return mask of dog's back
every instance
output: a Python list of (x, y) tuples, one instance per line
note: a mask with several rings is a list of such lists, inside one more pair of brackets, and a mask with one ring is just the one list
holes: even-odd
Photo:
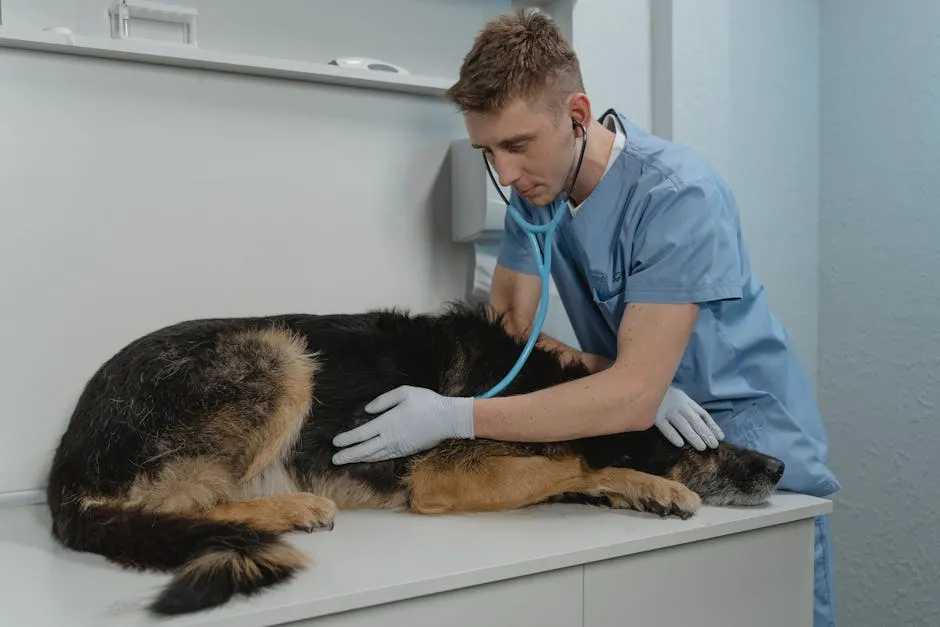
[[(500, 331), (478, 310), (455, 307), (450, 316), (413, 316), (392, 310), (352, 314), (318, 315), (301, 314), (245, 318), (188, 320), (160, 329), (129, 343), (101, 366), (85, 385), (54, 457), (47, 493), (53, 508), (72, 490), (92, 491), (103, 497), (117, 495), (142, 474), (161, 467), (168, 456), (215, 454), (229, 437), (241, 442), (258, 427), (250, 418), (264, 421), (286, 395), (305, 419), (315, 403), (317, 420), (303, 420), (298, 463), (313, 469), (331, 467), (332, 437), (371, 419), (363, 407), (378, 395), (402, 384), (424, 387), (449, 395), (474, 395), (484, 391), (511, 366), (521, 347)], [(544, 387), (546, 371), (553, 383), (560, 375), (558, 363), (537, 351), (510, 389)]]
[[(317, 360), (325, 366), (317, 372), (313, 393), (316, 399), (315, 418), (305, 423), (292, 462), (298, 473), (321, 484), (317, 486), (344, 507), (371, 506), (404, 487), (402, 482), (413, 460), (408, 458), (338, 467), (331, 463), (334, 435), (365, 423), (376, 416), (366, 413), (365, 406), (376, 397), (401, 385), (426, 388), (447, 396), (468, 397), (483, 394), (506, 375), (522, 351), (522, 344), (505, 333), (497, 320), (490, 318), (485, 309), (454, 305), (440, 315), (412, 316), (395, 311), (371, 312), (362, 316), (295, 316), (284, 319), (318, 352)], [(533, 391), (589, 374), (582, 366), (563, 367), (551, 352), (533, 350), (522, 371), (504, 391), (505, 395)], [(499, 444), (503, 453), (510, 448), (522, 454), (533, 454), (546, 449), (542, 444)]]

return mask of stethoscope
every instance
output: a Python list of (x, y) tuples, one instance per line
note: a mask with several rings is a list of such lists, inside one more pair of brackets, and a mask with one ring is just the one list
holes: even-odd
[[(549, 298), (552, 241), (557, 227), (564, 214), (563, 209), (568, 200), (579, 175), (587, 141), (587, 133), (585, 127), (576, 120), (572, 120), (573, 128), (580, 127), (583, 138), (579, 156), (568, 189), (564, 194), (562, 202), (556, 204), (551, 221), (544, 225), (537, 225), (527, 222), (505, 196), (496, 179), (484, 153), (483, 157), (489, 176), (513, 219), (525, 232), (530, 242), (537, 266), (541, 284), (541, 293), (538, 307), (533, 323), (533, 328), (523, 350), (512, 368), (502, 380), (478, 398), (490, 398), (500, 393), (516, 377), (530, 355), (539, 336), (547, 314)], [(545, 250), (541, 250), (535, 233), (545, 233)]]

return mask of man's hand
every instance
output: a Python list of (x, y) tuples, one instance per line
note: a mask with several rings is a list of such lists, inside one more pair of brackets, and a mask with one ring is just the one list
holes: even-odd
[[(613, 361), (602, 356), (580, 351), (543, 333), (541, 333), (536, 343), (538, 347), (559, 353), (563, 363), (569, 364), (579, 361), (586, 367), (589, 373), (596, 373), (610, 366)], [(529, 331), (527, 330), (519, 336), (523, 339), (527, 339)]]
[(356, 462), (373, 462), (406, 456), (426, 450), (449, 438), (473, 439), (473, 398), (444, 397), (428, 389), (406, 386), (401, 386), (379, 396), (366, 406), (365, 410), (370, 413), (381, 413), (381, 415), (358, 427), (337, 435), (332, 442), (337, 447), (348, 447), (336, 453), (332, 460), (335, 465)]
[[(516, 272), (497, 264), (494, 270), (490, 298), (490, 305), (492, 310), (503, 315), (503, 326), (508, 333), (523, 341), (527, 340), (531, 332), (541, 293), (541, 282), (539, 277)], [(568, 363), (579, 361), (592, 373), (598, 372), (610, 366), (612, 361), (605, 357), (580, 351), (559, 341), (544, 333), (540, 333), (536, 346), (559, 353), (563, 362)]]
[(714, 421), (710, 414), (678, 388), (670, 387), (667, 391), (657, 413), (655, 425), (669, 441), (678, 447), (683, 446), (686, 441), (697, 450), (702, 451), (707, 447), (715, 448), (724, 437), (723, 432)]

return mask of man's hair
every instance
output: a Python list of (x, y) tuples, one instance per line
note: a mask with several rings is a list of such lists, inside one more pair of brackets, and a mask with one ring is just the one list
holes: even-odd
[(530, 103), (540, 100), (552, 110), (557, 110), (566, 96), (584, 89), (577, 55), (555, 22), (547, 15), (535, 9), (518, 9), (490, 20), (478, 35), (462, 63), (458, 80), (445, 92), (445, 97), (463, 112), (488, 113), (499, 109), (520, 97)]

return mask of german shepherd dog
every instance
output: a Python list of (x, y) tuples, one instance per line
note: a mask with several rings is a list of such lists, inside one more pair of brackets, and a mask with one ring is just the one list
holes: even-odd
[[(701, 504), (758, 505), (774, 492), (785, 468), (781, 460), (725, 443), (704, 452), (673, 446), (657, 429), (553, 443), (516, 443), (487, 440), (449, 440), (421, 454), (381, 462), (332, 465), (333, 436), (372, 419), (363, 407), (375, 397), (401, 384), (424, 387), (445, 395), (476, 396), (490, 389), (513, 365), (523, 347), (484, 306), (453, 305), (432, 314), (413, 315), (395, 309), (332, 315), (293, 314), (262, 317), (190, 320), (173, 324), (134, 340), (101, 365), (84, 387), (52, 461), (46, 492), (55, 539), (69, 549), (97, 553), (122, 566), (170, 571), (175, 575), (149, 607), (157, 615), (173, 615), (221, 605), (236, 594), (249, 595), (288, 579), (307, 564), (306, 557), (280, 536), (296, 530), (332, 529), (337, 508), (405, 508), (421, 514), (496, 511), (553, 501), (574, 501), (688, 518)], [(565, 365), (554, 352), (536, 348), (504, 394), (526, 393), (588, 375), (582, 364)]]

